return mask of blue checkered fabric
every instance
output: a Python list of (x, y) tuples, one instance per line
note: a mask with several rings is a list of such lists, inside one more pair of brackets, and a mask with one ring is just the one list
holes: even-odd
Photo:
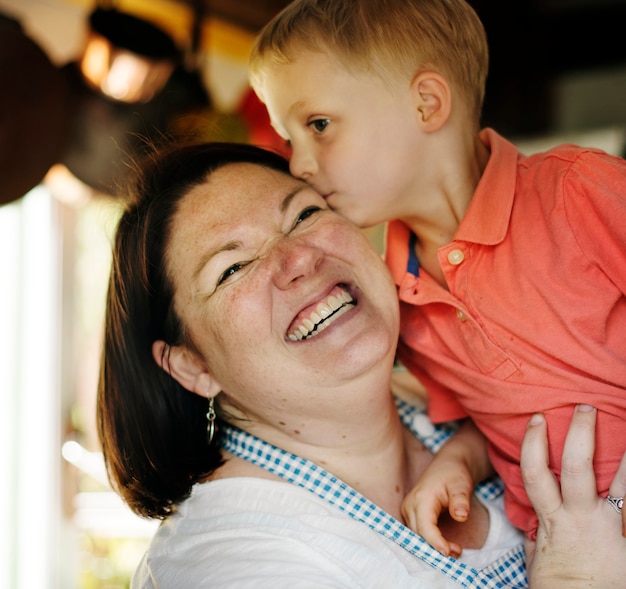
[[(310, 491), (322, 499), (391, 540), (432, 567), (439, 570), (463, 587), (492, 589), (499, 588), (523, 589), (528, 587), (526, 576), (523, 549), (521, 545), (510, 551), (486, 568), (478, 570), (443, 555), (434, 549), (422, 538), (353, 489), (314, 463), (280, 449), (232, 426), (224, 426), (223, 447), (231, 453), (258, 465), (288, 481)], [(402, 422), (430, 449), (436, 451), (455, 431), (454, 426), (432, 426), (422, 411), (402, 401), (397, 401)], [(502, 493), (502, 485), (497, 481), (489, 483), (478, 491), (487, 498)]]
[[(432, 425), (424, 410), (408, 403), (400, 399), (396, 399), (396, 403), (400, 417), (405, 426), (420, 440), (425, 447), (429, 449), (432, 453), (436, 453), (458, 429), (458, 422), (446, 424)], [(504, 491), (504, 485), (499, 477), (493, 477), (482, 482), (476, 487), (476, 491), (484, 500), (491, 500), (502, 495)]]

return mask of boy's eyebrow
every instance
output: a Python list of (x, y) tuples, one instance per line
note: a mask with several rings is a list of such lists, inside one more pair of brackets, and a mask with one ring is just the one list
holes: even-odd
[(292, 103), (289, 107), (287, 111), (287, 115), (291, 115), (295, 112), (306, 107), (306, 102), (302, 100), (298, 100), (298, 101)]
[[(217, 247), (211, 249), (204, 253), (196, 265), (192, 274), (192, 280), (195, 281), (200, 273), (209, 261), (218, 254), (225, 251), (232, 251), (241, 247), (241, 241), (230, 241)], [(303, 190), (308, 188), (308, 184), (300, 183), (286, 194), (280, 203), (279, 208), (281, 214), (285, 212), (294, 198)]]

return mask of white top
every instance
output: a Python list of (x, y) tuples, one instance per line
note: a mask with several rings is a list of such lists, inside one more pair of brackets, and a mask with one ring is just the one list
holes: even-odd
[[(155, 535), (133, 578), (131, 589), (239, 588), (244, 589), (367, 588), (458, 589), (460, 585), (387, 538), (306, 490), (286, 482), (252, 478), (229, 478), (195, 485), (190, 498), (180, 504), (176, 512), (164, 521)], [(522, 536), (505, 519), (500, 498), (483, 502), (489, 511), (490, 529), (486, 543), (481, 550), (464, 550), (461, 561), (480, 569), (495, 561), (510, 549), (522, 542)]]

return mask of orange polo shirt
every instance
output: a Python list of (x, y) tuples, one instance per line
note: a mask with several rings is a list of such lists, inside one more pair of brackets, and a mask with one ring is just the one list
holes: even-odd
[(414, 236), (403, 222), (393, 221), (388, 226), (386, 260), (398, 288), (401, 311), (399, 359), (427, 387), (430, 416), (436, 423), (470, 416), (488, 439), (491, 462), (506, 484), (507, 515), (515, 525), (531, 533), (537, 522), (523, 487), (519, 466), (521, 442), (529, 419), (534, 412), (544, 412), (548, 423), (551, 468), (559, 474), (564, 440), (575, 404), (588, 403), (598, 408), (595, 466), (599, 493), (606, 493), (626, 447), (626, 186), (626, 161), (600, 151), (567, 145), (528, 158), (491, 129), (481, 131), (481, 139), (490, 150), (491, 157), (453, 241), (437, 252), (450, 291), (443, 288), (420, 267), (414, 249)]

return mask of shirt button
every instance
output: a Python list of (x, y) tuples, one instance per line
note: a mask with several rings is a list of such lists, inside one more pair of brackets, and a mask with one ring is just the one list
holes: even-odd
[(465, 322), (467, 320), (467, 316), (466, 315), (461, 309), (457, 309), (456, 312), (457, 317), (461, 322)]
[(447, 258), (450, 264), (454, 265), (454, 266), (458, 265), (462, 263), (464, 259), (464, 254), (462, 250), (458, 249), (454, 249), (449, 252)]

